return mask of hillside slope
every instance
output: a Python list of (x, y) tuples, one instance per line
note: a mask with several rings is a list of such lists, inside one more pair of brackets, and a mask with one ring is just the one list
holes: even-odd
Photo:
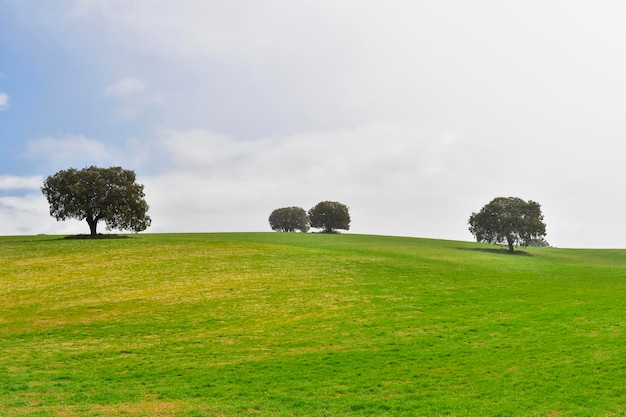
[(624, 396), (626, 373), (626, 321), (623, 305), (626, 294), (626, 251), (529, 248), (526, 255), (507, 255), (490, 246), (464, 242), (376, 236), (262, 233), (148, 234), (121, 240), (65, 240), (55, 236), (0, 237), (0, 415), (40, 415), (89, 416), (110, 415), (329, 416), (343, 415), (436, 416), (555, 415), (568, 416), (626, 415)]

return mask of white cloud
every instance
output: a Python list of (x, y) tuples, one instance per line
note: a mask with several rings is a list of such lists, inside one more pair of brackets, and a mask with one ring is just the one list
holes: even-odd
[(35, 176), (23, 177), (11, 175), (0, 175), (0, 190), (18, 190), (39, 189), (43, 183), (43, 179), (39, 176)]
[(13, 196), (0, 196), (0, 235), (25, 235), (48, 234), (67, 234), (86, 233), (87, 225), (83, 225), (76, 221), (58, 222), (49, 215), (47, 203), (44, 196), (40, 193), (33, 193), (21, 197)]
[(0, 206), (4, 209), (14, 210), (25, 213), (38, 214), (42, 214), (47, 213), (45, 202), (45, 198), (40, 194), (29, 194), (23, 197), (9, 196), (0, 197)]
[(9, 95), (6, 93), (0, 92), (0, 111), (7, 110), (9, 107)]
[(122, 98), (138, 94), (145, 91), (146, 87), (144, 82), (140, 79), (136, 78), (128, 77), (119, 80), (105, 88), (104, 94), (109, 97)]
[(26, 152), (28, 157), (42, 159), (55, 164), (55, 165), (64, 164), (86, 163), (96, 165), (110, 161), (115, 160), (115, 153), (106, 146), (103, 142), (80, 135), (67, 134), (60, 137), (47, 137), (29, 141), (26, 146)]
[[(114, 0), (76, 1), (71, 12), (73, 18), (105, 33), (108, 39), (138, 55), (156, 57), (163, 64), (180, 63), (175, 81), (163, 70), (162, 85), (173, 87), (188, 102), (187, 112), (227, 105), (236, 99), (241, 118), (253, 119), (254, 111), (244, 113), (246, 101), (257, 100), (260, 92), (266, 93), (265, 106), (273, 96), (293, 107), (301, 126), (323, 130), (375, 122), (418, 120), (425, 124), (443, 124), (443, 129), (484, 123), (487, 116), (507, 122), (512, 113), (524, 120), (599, 112), (594, 103), (614, 102), (626, 92), (626, 84), (619, 75), (626, 70), (621, 41), (626, 33), (619, 17), (626, 17), (626, 7), (616, 2), (599, 6), (564, 7), (561, 1), (531, 2), (522, 6), (508, 3), (448, 1), (437, 2), (393, 1), (309, 1), (269, 0), (261, 3), (245, 0), (227, 2), (138, 0), (133, 2)], [(216, 79), (230, 87), (222, 92), (210, 81)], [(247, 82), (240, 92), (235, 80)]]
[(117, 100), (117, 116), (121, 119), (127, 121), (133, 121), (148, 113), (152, 113), (158, 107), (163, 105), (164, 101), (158, 93), (150, 90), (142, 79), (130, 77), (120, 79), (104, 89), (104, 96)]

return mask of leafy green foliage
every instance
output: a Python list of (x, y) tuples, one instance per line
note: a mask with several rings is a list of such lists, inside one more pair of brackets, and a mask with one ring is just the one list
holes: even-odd
[(469, 229), (478, 242), (501, 244), (507, 243), (510, 252), (514, 251), (514, 246), (528, 246), (536, 242), (541, 242), (546, 233), (546, 228), (539, 203), (532, 201), (527, 202), (519, 198), (513, 197), (498, 197), (483, 207), (479, 213), (472, 213), (469, 219)]
[(74, 219), (87, 221), (92, 236), (97, 235), (97, 225), (100, 221), (104, 221), (108, 230), (117, 229), (138, 232), (145, 230), (151, 224), (151, 219), (147, 214), (148, 206), (144, 198), (143, 185), (136, 183), (136, 177), (134, 171), (119, 167), (101, 168), (93, 166), (79, 170), (72, 168), (60, 171), (46, 179), (42, 191), (46, 197), (50, 206), (50, 214), (58, 220)]
[(348, 207), (342, 203), (331, 201), (322, 201), (309, 210), (309, 215), (311, 227), (323, 229), (323, 233), (334, 233), (336, 229), (349, 230), (351, 221)]
[(269, 217), (269, 222), (272, 230), (283, 232), (293, 232), (297, 230), (306, 233), (309, 229), (309, 217), (306, 211), (300, 207), (287, 207), (274, 210)]

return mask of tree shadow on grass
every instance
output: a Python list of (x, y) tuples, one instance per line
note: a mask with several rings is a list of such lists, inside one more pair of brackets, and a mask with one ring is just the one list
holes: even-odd
[(89, 240), (90, 239), (96, 240), (103, 239), (135, 239), (135, 236), (121, 235), (105, 234), (107, 235), (100, 235), (96, 237), (92, 237), (89, 235), (53, 235), (40, 234), (36, 235), (32, 235), (16, 236), (14, 241), (19, 242), (42, 242), (57, 241), (81, 239)]
[(535, 256), (527, 252), (520, 250), (516, 250), (512, 252), (507, 249), (503, 248), (465, 248), (457, 247), (456, 249), (467, 251), (483, 252), (497, 254), (515, 256), (528, 256), (530, 257)]
[(98, 234), (94, 236), (93, 236), (89, 234), (78, 234), (76, 235), (69, 235), (64, 237), (63, 239), (119, 239), (128, 239), (133, 238), (127, 235), (109, 234)]

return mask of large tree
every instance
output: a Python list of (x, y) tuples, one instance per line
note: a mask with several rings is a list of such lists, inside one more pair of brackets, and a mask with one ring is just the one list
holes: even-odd
[(269, 222), (272, 230), (283, 232), (294, 232), (298, 230), (305, 233), (309, 230), (309, 218), (305, 210), (300, 207), (285, 207), (274, 210), (269, 217)]
[(308, 211), (311, 226), (315, 228), (319, 228), (323, 229), (323, 233), (334, 233), (336, 229), (349, 230), (350, 224), (350, 219), (349, 208), (345, 205), (341, 203), (332, 201), (322, 201)]
[(510, 252), (514, 252), (514, 246), (528, 246), (537, 239), (542, 239), (546, 234), (546, 226), (543, 220), (540, 204), (531, 200), (527, 202), (517, 197), (498, 197), (483, 207), (479, 213), (472, 213), (469, 219), (469, 230), (476, 238), (478, 242), (482, 242), (507, 245)]
[(148, 206), (144, 198), (144, 186), (137, 183), (134, 171), (119, 167), (101, 168), (93, 166), (79, 170), (72, 168), (60, 171), (46, 179), (42, 191), (46, 197), (50, 206), (50, 214), (58, 220), (74, 219), (86, 220), (89, 226), (91, 236), (97, 236), (97, 226), (100, 221), (104, 221), (108, 230), (117, 229), (138, 232), (145, 230), (151, 223), (151, 219), (147, 214)]

